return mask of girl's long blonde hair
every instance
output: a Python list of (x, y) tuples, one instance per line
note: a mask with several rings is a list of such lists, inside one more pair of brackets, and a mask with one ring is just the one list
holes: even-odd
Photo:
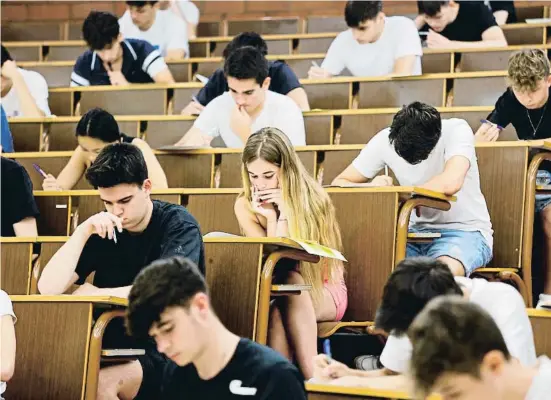
[[(263, 128), (249, 137), (242, 154), (242, 178), (244, 191), (242, 195), (246, 198), (252, 211), (251, 200), (251, 183), (246, 165), (260, 158), (280, 168), (279, 180), (283, 198), (286, 208), (289, 235), (291, 239), (311, 240), (323, 245), (342, 251), (342, 242), (340, 230), (336, 219), (335, 210), (329, 196), (317, 181), (308, 173), (300, 160), (287, 136), (277, 128)], [(331, 282), (336, 283), (338, 269), (342, 268), (342, 262), (332, 259), (323, 259), (319, 264), (301, 263), (300, 272), (306, 284), (311, 284), (313, 289), (311, 293), (314, 303), (318, 303), (322, 298), (324, 280), (327, 279)]]

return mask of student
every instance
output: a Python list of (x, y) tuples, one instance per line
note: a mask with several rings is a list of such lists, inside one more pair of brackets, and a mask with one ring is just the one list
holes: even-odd
[(480, 188), (479, 174), (472, 130), (465, 120), (457, 119), (442, 120), (438, 111), (432, 106), (418, 102), (403, 107), (395, 116), (391, 127), (381, 131), (369, 142), (352, 164), (333, 181), (333, 185), (392, 186), (392, 178), (377, 175), (386, 165), (393, 171), (401, 186), (415, 186), (457, 197), (457, 201), (452, 202), (449, 212), (421, 207), (416, 215), (412, 215), (410, 229), (414, 231), (441, 233), (441, 237), (425, 244), (407, 243), (407, 256), (425, 255), (442, 260), (456, 276), (469, 276), (474, 270), (487, 264), (491, 259), (493, 241), (491, 223), (485, 200)]
[(225, 61), (224, 70), (229, 90), (208, 104), (195, 121), (193, 126), (176, 145), (181, 146), (209, 146), (214, 137), (220, 136), (225, 143), (226, 147), (235, 148), (243, 147), (251, 133), (265, 127), (274, 127), (284, 131), (294, 146), (305, 145), (305, 132), (303, 116), (295, 102), (288, 97), (268, 90), (271, 80), (268, 74), (268, 62), (258, 49), (250, 46), (235, 49)]
[(189, 55), (189, 47), (187, 37), (187, 30), (185, 24), (177, 17), (173, 13), (159, 10), (156, 5), (157, 1), (126, 1), (127, 10), (119, 20), (120, 32), (126, 38), (140, 39), (151, 43), (167, 60), (176, 59), (181, 59)]
[(33, 194), (33, 189), (31, 181), (25, 168), (15, 161), (1, 156), (0, 193), (1, 191), (1, 237), (38, 237), (36, 219), (40, 215)]
[(501, 25), (519, 22), (518, 21), (515, 6), (513, 1), (485, 1), (489, 8), (492, 12), (497, 24)]
[[(338, 250), (342, 250), (341, 236), (334, 208), (328, 195), (305, 169), (285, 134), (275, 128), (265, 128), (250, 136), (242, 154), (242, 172), (244, 192), (235, 203), (235, 213), (243, 233), (249, 237), (287, 237), (313, 241)], [(317, 321), (341, 321), (347, 306), (347, 291), (343, 276), (344, 268), (342, 262), (332, 259), (324, 259), (321, 266), (317, 264), (301, 263), (300, 268), (289, 272), (284, 279), (287, 284), (312, 284), (312, 291), (300, 295), (277, 299), (271, 311), (268, 344), (290, 359), (295, 357), (306, 379), (312, 378), (312, 358), (317, 352)]]
[(0, 290), (0, 366), (0, 398), (4, 398), (2, 396), (6, 389), (6, 383), (14, 376), (16, 349), (16, 339), (14, 327), (17, 319), (13, 311), (13, 307), (10, 299), (6, 291)]
[(101, 108), (93, 108), (82, 116), (76, 127), (76, 136), (79, 144), (73, 153), (68, 163), (56, 179), (51, 173), (43, 181), (43, 189), (49, 191), (70, 190), (77, 184), (103, 148), (112, 143), (129, 143), (140, 149), (146, 162), (153, 189), (159, 189), (168, 188), (167, 179), (163, 170), (152, 150), (146, 141), (120, 133), (118, 124), (111, 114)]
[(500, 400), (547, 400), (551, 391), (551, 362), (547, 356), (540, 356), (538, 366), (525, 366), (513, 358), (498, 324), (483, 307), (455, 296), (446, 296), (431, 301), (415, 319), (407, 333), (412, 342), (411, 376), (414, 383), (416, 398), (425, 399), (432, 391), (437, 392), (445, 399), (477, 400), (486, 398)]
[[(143, 268), (154, 260), (180, 255), (187, 257), (198, 265), (203, 274), (205, 269), (203, 243), (198, 224), (191, 214), (182, 206), (151, 199), (151, 182), (142, 152), (135, 146), (123, 142), (105, 146), (86, 173), (86, 178), (94, 188), (98, 189), (100, 197), (107, 210), (96, 214), (80, 224), (66, 243), (58, 250), (45, 267), (38, 282), (38, 288), (41, 294), (58, 295), (64, 293), (74, 284), (80, 285), (72, 294), (84, 296), (113, 296), (127, 298), (134, 279)], [(138, 363), (130, 363), (115, 367), (101, 369), (98, 392), (99, 398), (104, 398), (108, 392), (113, 390), (122, 376), (133, 382), (159, 355), (148, 343), (139, 345), (146, 348), (146, 354), (139, 357)], [(123, 335), (123, 327), (113, 322), (112, 334), (104, 338), (104, 347), (113, 348), (129, 347)], [(95, 271), (93, 284), (85, 282), (89, 275)]]
[[(502, 129), (510, 124), (514, 126), (519, 139), (526, 140), (546, 139), (551, 137), (551, 109), (548, 105), (551, 91), (551, 65), (544, 50), (536, 49), (525, 49), (512, 54), (509, 60), (507, 78), (509, 87), (496, 103), (494, 109), (487, 117), (488, 123), (483, 123), (476, 133), (476, 140), (481, 142), (497, 140)], [(544, 293), (551, 293), (551, 239), (551, 206), (551, 195), (536, 195), (536, 212), (540, 214), (543, 224), (545, 239), (545, 245), (547, 249), (546, 274), (544, 288)], [(549, 184), (551, 180), (550, 166), (545, 162), (538, 174), (538, 180), (542, 184)]]
[(412, 322), (430, 300), (443, 295), (452, 295), (461, 296), (466, 300), (481, 307), (491, 315), (502, 334), (510, 354), (527, 367), (536, 364), (536, 355), (532, 327), (521, 295), (512, 286), (499, 282), (489, 282), (483, 279), (470, 279), (453, 276), (445, 264), (440, 261), (424, 257), (415, 257), (402, 260), (392, 273), (384, 287), (382, 300), (375, 317), (375, 326), (389, 335), (380, 358), (383, 369), (368, 371), (353, 370), (335, 361), (329, 364), (323, 355), (316, 356), (316, 378), (324, 380), (350, 376), (356, 378), (347, 382), (351, 384), (369, 385), (369, 378), (407, 373), (412, 350), (411, 345), (406, 333)]
[(428, 31), (427, 40), (427, 47), (437, 49), (470, 48), (498, 47), (507, 46), (507, 42), (502, 29), (498, 26), (492, 13), (482, 1), (460, 2), (450, 1), (418, 1), (419, 16), (415, 19), (417, 27), (423, 31)]
[(4, 110), (8, 117), (16, 117), (37, 118), (51, 115), (48, 103), (48, 87), (45, 79), (38, 73), (34, 71), (29, 71), (18, 67), (6, 48), (2, 44), (1, 49), (1, 102)]
[(2, 105), (0, 103), (0, 127), (1, 131), (0, 144), (0, 151), (4, 153), (9, 153), (14, 152), (13, 140), (8, 121), (5, 111)]
[(117, 18), (109, 12), (91, 11), (83, 24), (82, 30), (84, 39), (90, 49), (81, 55), (76, 61), (71, 78), (71, 86), (110, 85), (127, 85), (131, 83), (175, 83), (172, 75), (161, 54), (148, 42), (138, 39), (125, 39), (119, 31), (119, 24)]
[(159, 9), (171, 12), (185, 23), (187, 28), (187, 35), (189, 39), (195, 39), (197, 35), (197, 25), (198, 27), (200, 13), (198, 8), (192, 1), (186, 0), (166, 0), (162, 1), (159, 1)]
[[(283, 61), (275, 60), (277, 61), (268, 61), (268, 75), (270, 79), (269, 90), (290, 97), (299, 107), (302, 111), (306, 111), (310, 110), (307, 95), (292, 69)], [(196, 100), (191, 101), (181, 112), (185, 115), (200, 114), (204, 107), (217, 97), (229, 90), (228, 83), (222, 68), (216, 70), (209, 78), (209, 80), (196, 96)], [(238, 48), (247, 46), (251, 46), (257, 48), (265, 58), (268, 52), (267, 45), (260, 35), (254, 32), (244, 32), (236, 36), (225, 48), (223, 54), (224, 59), (227, 59), (229, 55)]]
[(273, 350), (247, 339), (240, 338), (226, 329), (219, 320), (211, 306), (206, 283), (201, 273), (192, 262), (181, 257), (172, 257), (167, 259), (156, 261), (142, 271), (137, 277), (130, 292), (127, 316), (127, 325), (129, 333), (138, 337), (153, 337), (159, 351), (168, 357), (171, 361), (161, 359), (144, 370), (137, 397), (152, 399), (181, 399), (185, 393), (191, 398), (214, 399), (219, 400), (241, 398), (272, 400), (306, 400), (303, 378), (294, 366)]
[(353, 76), (380, 76), (392, 74), (403, 75), (421, 75), (421, 67), (422, 46), (414, 24), (410, 19), (402, 16), (386, 17), (382, 11), (382, 1), (348, 1), (345, 8), (345, 19), (349, 29), (339, 34), (332, 43), (321, 66), (314, 66), (310, 68), (308, 75), (310, 79), (321, 79), (340, 74), (346, 67)]

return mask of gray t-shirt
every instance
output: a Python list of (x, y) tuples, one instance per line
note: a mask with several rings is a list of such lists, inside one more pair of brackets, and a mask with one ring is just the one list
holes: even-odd
[(538, 364), (539, 370), (537, 374), (534, 378), (532, 382), (531, 386), (524, 400), (544, 400), (550, 398), (551, 388), (551, 360), (546, 356), (542, 356), (538, 358)]

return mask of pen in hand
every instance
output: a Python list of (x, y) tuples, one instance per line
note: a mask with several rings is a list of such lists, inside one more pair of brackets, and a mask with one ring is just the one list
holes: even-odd
[(323, 341), (323, 351), (326, 356), (329, 363), (331, 363), (332, 359), (332, 355), (331, 350), (330, 341), (328, 338)]
[(495, 125), (498, 129), (502, 130), (505, 129), (501, 126), (493, 123), (492, 122), (485, 119), (481, 119), (480, 122), (482, 123), (486, 123), (491, 125)]
[(47, 178), (47, 174), (36, 164), (32, 163), (34, 164), (32, 164), (34, 168), (44, 179)]

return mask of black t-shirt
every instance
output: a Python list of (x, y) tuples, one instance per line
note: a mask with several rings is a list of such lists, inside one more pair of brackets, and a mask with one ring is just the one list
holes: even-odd
[(87, 277), (95, 270), (94, 285), (100, 288), (112, 288), (132, 285), (134, 279), (142, 269), (154, 261), (176, 255), (181, 255), (196, 263), (203, 274), (205, 273), (204, 250), (202, 238), (198, 224), (192, 215), (182, 206), (160, 201), (154, 200), (151, 219), (146, 229), (138, 234), (125, 231), (121, 233), (117, 232), (117, 244), (113, 240), (103, 239), (97, 235), (91, 236), (84, 247), (75, 271), (79, 277), (77, 284), (83, 284)]
[(39, 217), (39, 212), (33, 194), (33, 189), (31, 180), (25, 168), (15, 161), (1, 156), (0, 186), (1, 186), (1, 237), (14, 237), (15, 233), (13, 228), (13, 224), (17, 223), (28, 217)]
[[(291, 68), (284, 61), (274, 61), (269, 63), (269, 76), (271, 79), (269, 90), (281, 94), (286, 95), (291, 91), (301, 86), (301, 85), (297, 77)], [(196, 97), (199, 102), (204, 106), (206, 105), (215, 98), (221, 95), (229, 89), (223, 69), (217, 69), (209, 79), (208, 83), (200, 90)]]
[(205, 380), (200, 378), (194, 365), (190, 364), (184, 367), (179, 367), (173, 363), (167, 363), (163, 372), (162, 378), (161, 393), (155, 397), (163, 400), (178, 399), (222, 400), (229, 399), (274, 400), (306, 400), (306, 396), (303, 378), (296, 367), (274, 350), (246, 339), (240, 339), (234, 355), (226, 366), (213, 379)]
[[(518, 100), (510, 87), (498, 100), (495, 105), (495, 109), (489, 115), (487, 119), (492, 122), (504, 128), (511, 123), (514, 127), (517, 133), (518, 138), (524, 140), (545, 139), (551, 137), (551, 107), (547, 106), (537, 109), (527, 110)], [(549, 91), (551, 97), (551, 87)]]
[[(459, 2), (459, 10), (456, 19), (451, 23), (445, 27), (443, 31), (439, 33), (450, 40), (455, 41), (461, 41), (470, 42), (482, 40), (482, 35), (485, 31), (493, 26), (498, 26), (490, 9), (482, 2)], [(430, 25), (426, 24), (421, 31), (428, 31)]]
[(508, 11), (508, 16), (506, 22), (507, 24), (512, 23), (516, 23), (518, 21), (514, 4), (514, 1), (490, 1), (489, 4), (493, 14), (497, 11)]

